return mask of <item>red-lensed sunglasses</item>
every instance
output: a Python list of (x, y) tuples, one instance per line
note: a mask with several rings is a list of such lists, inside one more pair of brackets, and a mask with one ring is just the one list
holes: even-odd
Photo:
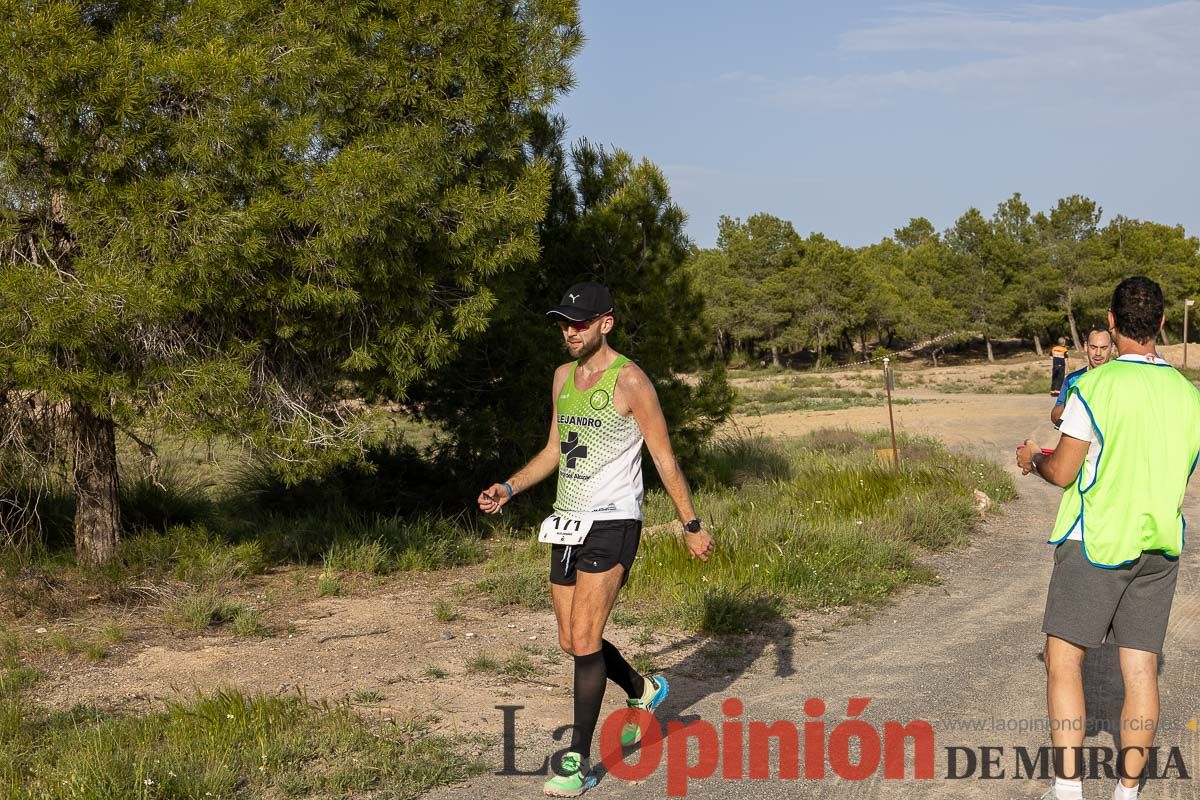
[(587, 320), (578, 321), (562, 319), (558, 321), (559, 326), (562, 330), (573, 329), (580, 331), (585, 331), (606, 315), (600, 315)]

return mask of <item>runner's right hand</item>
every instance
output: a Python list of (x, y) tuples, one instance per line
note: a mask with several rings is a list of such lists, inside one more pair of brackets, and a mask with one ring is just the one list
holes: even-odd
[(1033, 470), (1032, 462), (1034, 453), (1040, 451), (1036, 444), (1032, 439), (1027, 439), (1017, 451), (1017, 465), (1022, 471), (1022, 475), (1029, 475)]
[(714, 541), (709, 533), (702, 526), (701, 530), (695, 533), (690, 533), (685, 530), (684, 535), (685, 543), (691, 556), (705, 562), (710, 558), (714, 551), (715, 545)]
[(482, 492), (478, 498), (478, 504), (481, 511), (488, 514), (493, 514), (500, 513), (502, 507), (508, 503), (510, 499), (507, 490), (503, 484), (494, 484)]

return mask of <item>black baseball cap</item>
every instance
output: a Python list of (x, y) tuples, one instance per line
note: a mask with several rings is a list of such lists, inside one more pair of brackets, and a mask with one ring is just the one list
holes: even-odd
[(613, 312), (614, 308), (612, 296), (607, 287), (595, 282), (583, 282), (571, 286), (564, 295), (560, 305), (547, 312), (547, 316), (558, 317), (575, 322), (580, 322)]

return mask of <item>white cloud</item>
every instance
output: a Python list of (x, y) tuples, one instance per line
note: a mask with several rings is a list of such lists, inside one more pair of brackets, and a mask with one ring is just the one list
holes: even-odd
[(725, 82), (744, 83), (761, 83), (769, 81), (766, 77), (761, 74), (737, 70), (737, 71), (725, 72), (718, 76), (718, 80)]
[(838, 49), (849, 62), (869, 62), (873, 67), (837, 74), (816, 74), (774, 83), (773, 95), (784, 102), (837, 108), (904, 103), (906, 93), (947, 93), (986, 103), (1001, 99), (1035, 99), (1067, 106), (1117, 100), (1121, 112), (1156, 109), (1194, 117), (1200, 104), (1200, 2), (1180, 2), (1148, 8), (1102, 14), (1066, 7), (1024, 7), (1005, 12), (985, 12), (940, 4), (911, 7), (893, 17), (842, 34)]

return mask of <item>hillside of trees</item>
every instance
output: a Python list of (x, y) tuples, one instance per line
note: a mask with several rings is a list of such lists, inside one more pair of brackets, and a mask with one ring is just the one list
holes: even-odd
[(1167, 304), (1166, 342), (1183, 337), (1182, 299), (1200, 294), (1200, 241), (1180, 227), (1116, 216), (1102, 224), (1102, 208), (1093, 200), (1077, 195), (1062, 198), (1050, 210), (1034, 213), (1018, 193), (999, 204), (990, 218), (974, 207), (967, 210), (947, 230), (938, 232), (927, 218), (916, 217), (877, 244), (852, 249), (817, 233), (802, 238), (790, 222), (761, 213), (744, 220), (721, 218), (717, 247), (695, 251), (689, 268), (704, 298), (719, 354), (768, 360), (778, 365), (790, 361), (825, 363), (832, 357), (894, 348), (952, 333), (940, 346), (972, 339), (984, 341), (989, 359), (994, 358), (994, 340), (1019, 338), (1028, 341), (1041, 353), (1044, 343), (1064, 336), (1078, 350), (1089, 326), (1103, 322), (1111, 289), (1124, 276), (1144, 273), (1162, 284)]

